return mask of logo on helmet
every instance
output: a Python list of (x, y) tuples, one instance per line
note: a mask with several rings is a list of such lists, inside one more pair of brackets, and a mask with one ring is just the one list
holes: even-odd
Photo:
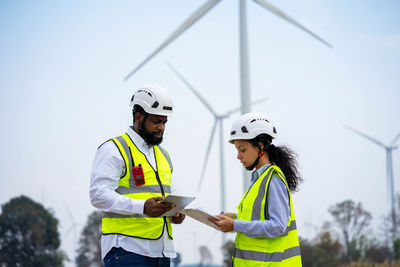
[(142, 92), (148, 94), (151, 98), (152, 96), (151, 92), (150, 92), (147, 90), (143, 88), (140, 89), (136, 92), (138, 93)]
[(252, 123), (256, 121), (262, 120), (268, 122), (269, 124), (269, 121), (267, 119), (263, 118), (256, 118), (250, 121), (250, 123)]

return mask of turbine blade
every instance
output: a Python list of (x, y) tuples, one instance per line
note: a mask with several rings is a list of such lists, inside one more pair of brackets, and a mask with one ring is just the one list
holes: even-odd
[(72, 223), (75, 224), (74, 218), (73, 217), (67, 205), (66, 204), (65, 202), (64, 204), (67, 211), (68, 215), (69, 216)]
[(198, 186), (198, 192), (200, 191), (202, 183), (204, 176), (205, 171), (208, 159), (210, 153), (211, 147), (213, 140), (214, 135), (216, 130), (217, 123), (217, 119), (215, 119), (213, 127), (211, 133), (207, 149), (204, 160), (203, 165), (201, 172), (201, 173)]
[(214, 116), (216, 117), (218, 116), (215, 111), (214, 111), (210, 105), (200, 93), (196, 90), (194, 88), (176, 69), (169, 63), (166, 64), (170, 67), (170, 68), (185, 84), (199, 99)]
[(391, 143), (390, 146), (393, 146), (400, 137), (400, 131), (398, 134)]
[(279, 17), (287, 21), (297, 27), (308, 33), (310, 35), (326, 45), (332, 49), (332, 45), (327, 42), (305, 27), (287, 15), (276, 7), (264, 0), (252, 0), (273, 13)]
[[(233, 109), (227, 112), (224, 117), (227, 117), (234, 113), (235, 113), (241, 110), (241, 108), (239, 107), (234, 109)], [(261, 99), (260, 99), (256, 101), (251, 102), (251, 105), (254, 105), (264, 101), (268, 99), (269, 98), (263, 98)]]
[(200, 7), (187, 19), (168, 37), (166, 41), (165, 41), (151, 54), (146, 58), (133, 70), (124, 78), (124, 81), (126, 81), (144, 65), (159, 52), (178, 37), (179, 36), (186, 30), (189, 28), (196, 22), (211, 9), (221, 0), (209, 0)]
[(67, 238), (71, 232), (73, 230), (74, 226), (72, 226), (69, 228), (68, 229), (64, 235), (63, 240)]
[(382, 144), (382, 143), (375, 139), (371, 137), (366, 135), (366, 134), (360, 132), (348, 126), (344, 125), (344, 127), (353, 132), (361, 136), (378, 145), (386, 149), (386, 146)]

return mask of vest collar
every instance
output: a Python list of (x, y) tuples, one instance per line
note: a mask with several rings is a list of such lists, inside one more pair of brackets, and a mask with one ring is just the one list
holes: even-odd
[(270, 165), (271, 164), (266, 164), (264, 165), (257, 170), (254, 170), (252, 173), (251, 183), (254, 183), (264, 172)]

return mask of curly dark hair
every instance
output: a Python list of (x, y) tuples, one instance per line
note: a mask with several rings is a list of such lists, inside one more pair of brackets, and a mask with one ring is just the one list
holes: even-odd
[(275, 146), (272, 142), (272, 137), (266, 134), (261, 134), (256, 137), (250, 140), (249, 140), (253, 145), (261, 150), (259, 143), (261, 142), (264, 146), (263, 151), (267, 153), (272, 164), (277, 166), (281, 169), (285, 176), (289, 189), (293, 192), (298, 191), (299, 184), (303, 181), (299, 173), (297, 159), (296, 161), (297, 154), (286, 146)]

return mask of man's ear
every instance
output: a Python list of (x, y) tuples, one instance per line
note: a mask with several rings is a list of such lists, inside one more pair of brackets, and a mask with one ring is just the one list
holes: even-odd
[(143, 118), (143, 114), (139, 112), (137, 112), (136, 111), (134, 120), (135, 124), (136, 122), (140, 123)]

